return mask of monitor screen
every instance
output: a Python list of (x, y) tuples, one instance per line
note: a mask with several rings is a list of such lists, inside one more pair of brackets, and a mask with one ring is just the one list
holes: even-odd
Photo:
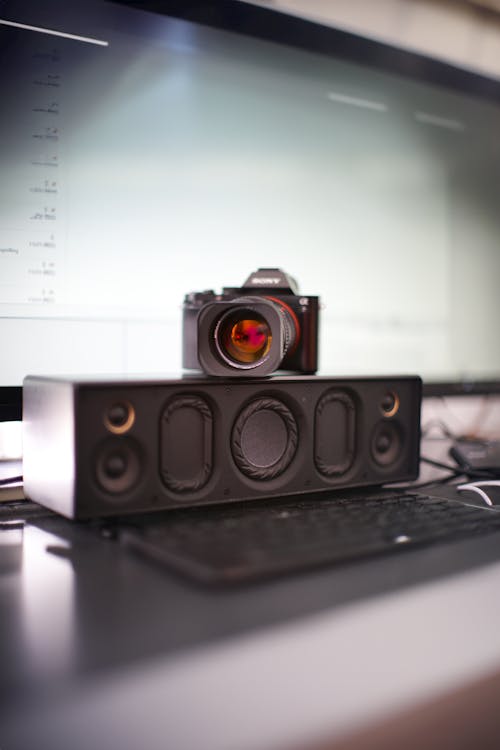
[(280, 267), (292, 275), (305, 295), (319, 295), (322, 302), (319, 345), (320, 373), (331, 375), (421, 374), (426, 384), (500, 380), (500, 341), (495, 332), (500, 315), (500, 94), (500, 84), (489, 83), (487, 97), (481, 95), (481, 78), (463, 74), (468, 86), (443, 84), (446, 77), (418, 76), (417, 56), (384, 50), (384, 65), (367, 64), (363, 40), (256, 7), (226, 3), (234, 20), (243, 12), (252, 23), (251, 35), (240, 22), (238, 31), (169, 16), (169, 1), (161, 4), (167, 16), (130, 7), (133, 3), (6, 0), (0, 3), (0, 73), (4, 104), (0, 113), (0, 325), (2, 348), (0, 387), (20, 386), (26, 374), (124, 373), (172, 374), (181, 370), (183, 296), (188, 292), (240, 285), (258, 267)]

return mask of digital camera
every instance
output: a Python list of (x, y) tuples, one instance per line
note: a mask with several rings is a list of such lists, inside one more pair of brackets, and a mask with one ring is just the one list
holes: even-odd
[(296, 280), (278, 268), (261, 268), (250, 275), (242, 287), (225, 287), (219, 295), (211, 290), (186, 294), (183, 307), (183, 367), (187, 369), (202, 370), (209, 375), (250, 377), (265, 376), (279, 370), (309, 374), (315, 374), (318, 364), (318, 320), (319, 298), (315, 296), (299, 296)]

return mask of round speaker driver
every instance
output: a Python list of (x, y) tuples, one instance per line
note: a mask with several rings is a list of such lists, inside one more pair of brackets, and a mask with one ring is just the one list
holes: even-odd
[(271, 397), (262, 397), (251, 402), (240, 413), (233, 427), (231, 445), (233, 457), (239, 469), (248, 477), (259, 480), (269, 480), (283, 473), (290, 464), (296, 452), (298, 441), (298, 431), (296, 422), (290, 409), (280, 401)]

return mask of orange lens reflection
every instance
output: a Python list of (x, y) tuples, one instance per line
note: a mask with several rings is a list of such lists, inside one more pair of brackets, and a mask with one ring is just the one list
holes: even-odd
[(245, 364), (251, 364), (257, 362), (267, 354), (271, 346), (272, 336), (270, 328), (267, 322), (262, 318), (245, 318), (231, 323), (225, 329), (222, 336), (223, 347), (229, 357), (237, 362)]

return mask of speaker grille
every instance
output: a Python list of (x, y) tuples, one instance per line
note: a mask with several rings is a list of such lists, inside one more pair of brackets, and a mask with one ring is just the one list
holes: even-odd
[(287, 406), (277, 399), (267, 397), (256, 399), (241, 411), (233, 427), (231, 444), (232, 454), (236, 464), (242, 473), (253, 479), (266, 480), (279, 476), (290, 464), (297, 449), (298, 433), (296, 421)]

